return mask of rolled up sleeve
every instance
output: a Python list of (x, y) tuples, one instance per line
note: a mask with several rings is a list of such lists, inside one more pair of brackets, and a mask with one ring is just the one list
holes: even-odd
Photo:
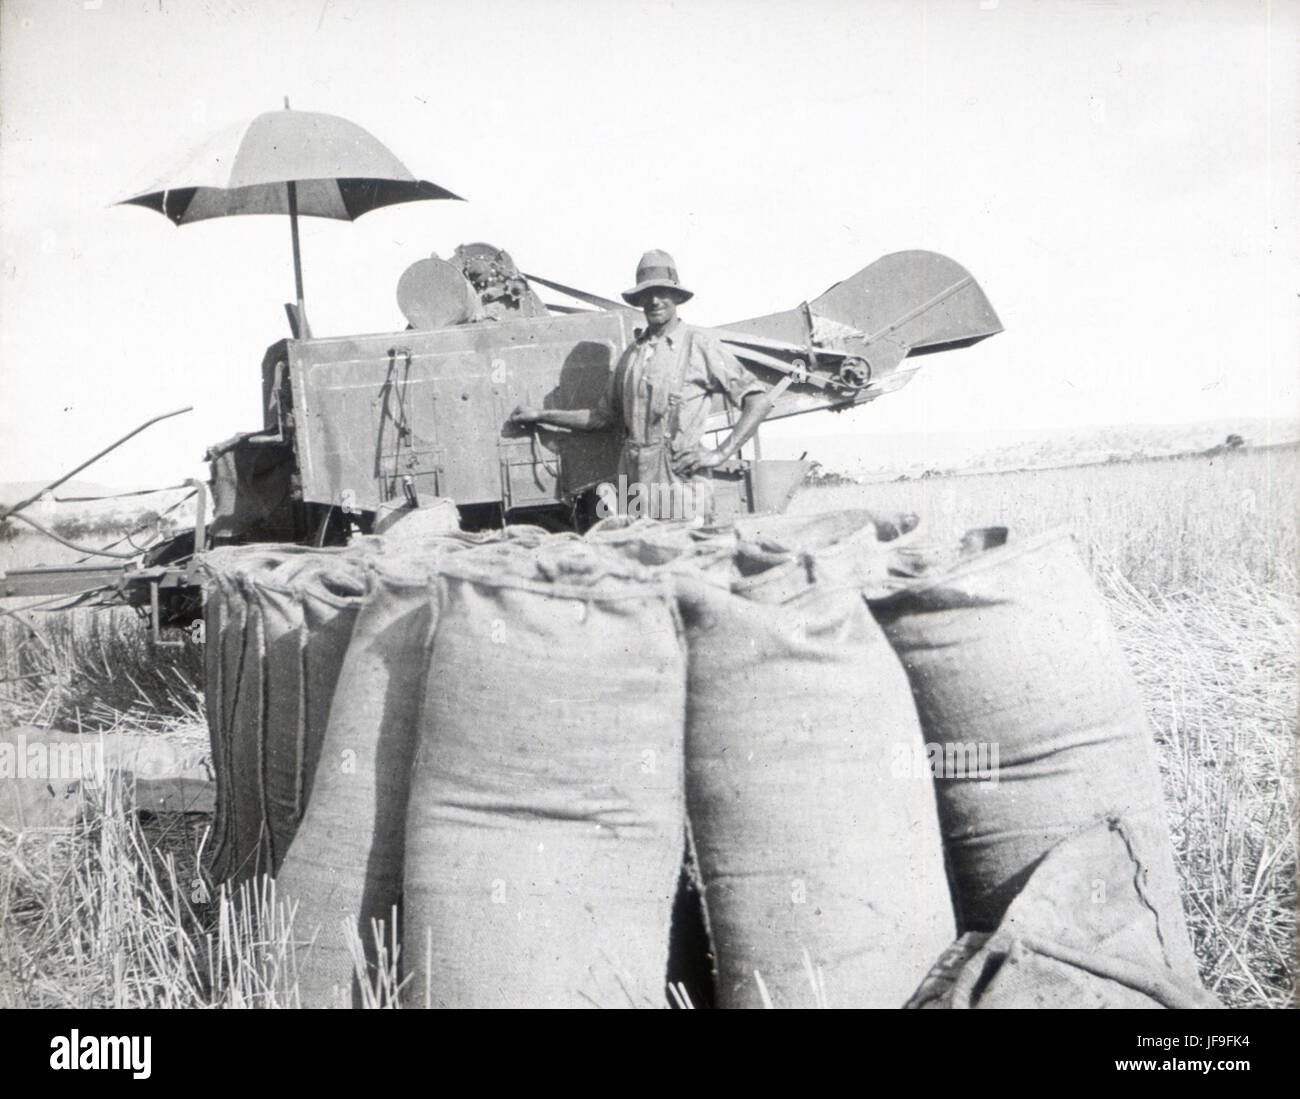
[(695, 352), (702, 356), (704, 368), (713, 391), (723, 393), (731, 404), (738, 409), (742, 407), (745, 399), (749, 395), (765, 393), (767, 389), (752, 373), (743, 366), (733, 353), (712, 337), (703, 336), (696, 338)]

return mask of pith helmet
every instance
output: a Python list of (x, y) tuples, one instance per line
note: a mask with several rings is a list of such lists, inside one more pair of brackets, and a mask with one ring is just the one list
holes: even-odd
[(667, 288), (676, 291), (679, 302), (684, 302), (693, 297), (693, 292), (680, 285), (674, 259), (666, 252), (659, 250), (650, 250), (642, 256), (637, 266), (636, 275), (637, 284), (632, 288), (623, 292), (622, 296), (630, 305), (637, 305), (639, 296), (645, 291), (652, 288)]

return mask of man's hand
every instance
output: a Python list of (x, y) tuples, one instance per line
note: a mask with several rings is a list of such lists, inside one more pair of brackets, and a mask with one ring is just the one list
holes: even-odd
[(673, 468), (676, 473), (683, 476), (688, 476), (715, 468), (727, 460), (725, 455), (721, 451), (703, 447), (697, 447), (673, 454)]
[(522, 425), (529, 425), (537, 422), (541, 414), (541, 410), (527, 406), (519, 406), (510, 414), (509, 421), (511, 424)]

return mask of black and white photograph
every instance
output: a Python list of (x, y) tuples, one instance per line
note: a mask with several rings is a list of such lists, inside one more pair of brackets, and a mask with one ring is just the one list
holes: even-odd
[(32, 1053), (38, 1066), (150, 1077), (153, 1045), (115, 1009), (881, 1009), (890, 1027), (921, 1033), (919, 1009), (1175, 1009), (1177, 1024), (1136, 1014), (1103, 1056), (1110, 1074), (1250, 1072), (1249, 1019), (1295, 1005), (1300, 422), (1300, 3), (1245, 0), (534, 0), (0, 0), (0, 1006), (40, 1022), (53, 1008), (85, 1014)]

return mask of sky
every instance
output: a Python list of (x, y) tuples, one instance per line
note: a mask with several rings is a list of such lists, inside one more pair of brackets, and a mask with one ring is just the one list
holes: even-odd
[(695, 297), (682, 316), (704, 326), (794, 307), (889, 252), (920, 247), (949, 255), (976, 276), (1007, 329), (973, 348), (930, 357), (907, 388), (845, 415), (817, 414), (770, 425), (768, 433), (815, 440), (819, 434), (936, 433), (1300, 415), (1299, 2), (1086, 0), (801, 0), (533, 0), (526, 2), (372, 0), (0, 0), (0, 481), (53, 478), (151, 416), (191, 404), (195, 411), (152, 428), (83, 475), (105, 484), (170, 484), (201, 473), (206, 446), (260, 423), (260, 360), (267, 345), (288, 334), (282, 303), (294, 297), (288, 224), (280, 217), (229, 218), (178, 228), (153, 211), (112, 204), (143, 189), (217, 130), (281, 105), (346, 116), (378, 137), (415, 173), (468, 199), (392, 206), (351, 222), (303, 220), (302, 249), (308, 312), (320, 336), (403, 328), (394, 295), (409, 263), (481, 239), (507, 249), (522, 269), (611, 297), (631, 283), (637, 259), (649, 247), (670, 250)]

